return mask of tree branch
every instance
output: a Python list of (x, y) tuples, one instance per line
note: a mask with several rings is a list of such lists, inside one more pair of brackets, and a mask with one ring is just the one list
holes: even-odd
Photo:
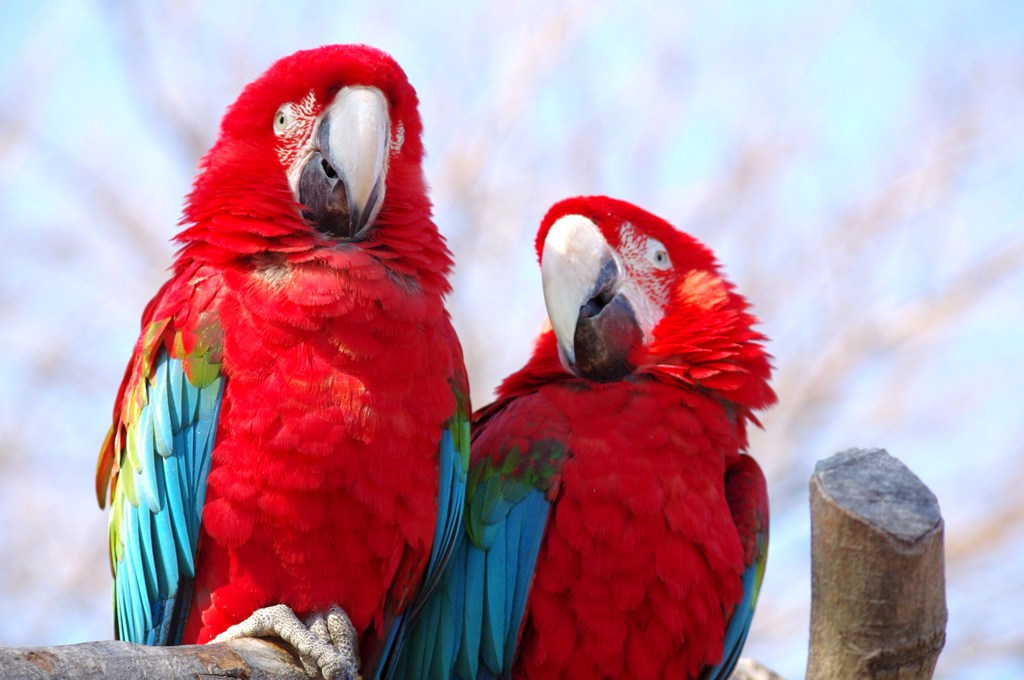
[[(248, 680), (310, 680), (297, 659), (281, 643), (267, 639), (246, 638), (222, 643), (168, 647), (155, 647), (116, 641), (105, 641), (59, 646), (32, 648), (0, 648), (0, 667), (6, 680), (46, 680), (63, 677), (103, 677), (109, 680), (133, 680), (150, 678), (164, 680), (206, 678), (244, 678)], [(782, 680), (779, 676), (754, 660), (743, 658), (738, 664), (730, 680)]]
[(116, 641), (93, 642), (71, 645), (34, 648), (0, 648), (0, 666), (3, 670), (3, 677), (12, 680), (39, 680), (64, 677), (102, 677), (112, 680), (195, 678), (245, 678), (249, 680), (309, 680), (300, 663), (279, 643), (265, 639), (246, 638), (223, 643), (169, 647), (155, 647)]

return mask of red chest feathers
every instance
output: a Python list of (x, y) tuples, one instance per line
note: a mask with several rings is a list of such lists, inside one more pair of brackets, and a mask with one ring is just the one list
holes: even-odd
[(293, 273), (284, 286), (278, 274), (227, 282), (238, 286), (219, 309), (224, 333), (224, 374), (227, 378), (204, 511), (196, 594), (206, 633), (215, 635), (223, 626), (244, 618), (255, 608), (281, 602), (302, 614), (340, 604), (362, 634), (374, 621), (379, 626), (387, 597), (403, 598), (429, 555), (436, 514), (438, 475), (437, 449), (442, 427), (455, 409), (450, 380), (453, 373), (449, 323), (439, 300), (427, 303), (389, 281), (378, 281), (375, 301), (368, 304), (340, 274), (314, 270), (308, 277)]
[(538, 395), (567, 416), (569, 458), (563, 468), (556, 502), (548, 526), (530, 597), (519, 665), (524, 677), (691, 677), (721, 654), (726, 611), (731, 611), (741, 596), (742, 553), (723, 489), (726, 465), (736, 454), (736, 437), (721, 407), (710, 399), (659, 385), (621, 383), (600, 392)]

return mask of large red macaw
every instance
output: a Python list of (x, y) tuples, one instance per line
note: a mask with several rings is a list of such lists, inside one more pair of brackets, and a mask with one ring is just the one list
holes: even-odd
[(530, 362), (500, 385), (497, 401), (475, 414), (466, 508), (466, 528), (437, 588), (404, 640), (392, 676), (404, 678), (727, 678), (736, 662), (750, 624), (765, 564), (768, 536), (768, 501), (764, 477), (755, 461), (745, 453), (747, 422), (756, 422), (752, 411), (773, 404), (769, 358), (746, 302), (723, 277), (710, 250), (666, 222), (630, 204), (604, 197), (581, 197), (557, 203), (542, 221), (537, 243), (551, 328), (541, 334)]
[(98, 459), (97, 494), (102, 508), (110, 488), (110, 538), (117, 637), (146, 644), (206, 643), (232, 626), (233, 635), (280, 633), (307, 617), (311, 627), (291, 634), (299, 651), (330, 673), (354, 675), (358, 660), (330, 655), (352, 643), (349, 616), (368, 670), (393, 640), (397, 624), (435, 580), (460, 529), (468, 454), (468, 391), (461, 349), (444, 306), (452, 259), (433, 221), (421, 165), (423, 151), (416, 93), (391, 57), (366, 46), (326, 46), (285, 57), (245, 89), (224, 116), (218, 140), (204, 158), (185, 209), (172, 275), (143, 312), (141, 333), (115, 403), (113, 425)]

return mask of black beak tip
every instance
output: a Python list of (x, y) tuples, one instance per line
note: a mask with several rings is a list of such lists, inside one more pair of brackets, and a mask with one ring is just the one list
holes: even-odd
[(634, 368), (628, 359), (634, 347), (643, 341), (643, 333), (637, 321), (635, 313), (627, 299), (619, 293), (611, 297), (608, 293), (602, 293), (590, 300), (581, 308), (574, 335), (575, 369), (581, 377), (599, 382), (611, 382), (620, 380), (630, 374)]
[(319, 232), (337, 240), (354, 240), (360, 232), (359, 215), (351, 207), (345, 183), (335, 170), (320, 153), (314, 153), (306, 163), (299, 178), (299, 200), (303, 207), (301, 213), (303, 217), (315, 225)]

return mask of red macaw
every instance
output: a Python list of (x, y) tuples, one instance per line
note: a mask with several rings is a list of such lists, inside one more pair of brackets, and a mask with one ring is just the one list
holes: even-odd
[(768, 502), (765, 480), (756, 462), (745, 453), (747, 422), (757, 422), (752, 411), (773, 404), (769, 358), (746, 302), (721, 274), (710, 250), (664, 221), (628, 203), (604, 197), (580, 197), (557, 203), (544, 218), (537, 240), (550, 325), (540, 336), (530, 361), (500, 385), (496, 401), (475, 414), (464, 534), (420, 617), (405, 636), (392, 675), (403, 678), (727, 678), (732, 671), (749, 628), (765, 564), (768, 535)]
[(417, 98), (403, 71), (389, 56), (371, 47), (345, 45), (302, 51), (279, 61), (241, 93), (224, 117), (218, 140), (202, 161), (186, 206), (172, 276), (143, 311), (142, 330), (115, 402), (113, 425), (100, 453), (96, 490), (102, 508), (110, 488), (110, 539), (117, 637), (146, 644), (206, 643), (235, 624), (234, 635), (276, 633), (309, 616), (299, 653), (327, 663), (326, 674), (354, 675), (359, 662), (316, 646), (325, 640), (340, 650), (353, 643), (347, 613), (368, 669), (387, 649), (402, 618), (437, 577), (460, 528), (468, 457), (468, 389), (461, 349), (444, 306), (452, 259), (433, 221), (422, 170), (423, 148)]

